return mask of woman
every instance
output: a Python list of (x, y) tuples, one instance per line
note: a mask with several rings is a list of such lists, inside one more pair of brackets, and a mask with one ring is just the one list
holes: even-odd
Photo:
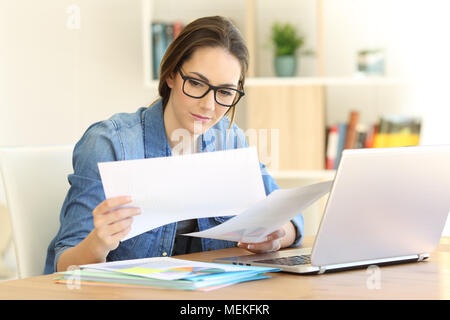
[[(244, 94), (243, 89), (248, 63), (248, 52), (240, 33), (228, 20), (221, 17), (207, 17), (198, 19), (186, 26), (169, 47), (161, 63), (159, 91), (161, 98), (148, 108), (141, 108), (135, 113), (114, 115), (108, 120), (92, 124), (75, 147), (73, 155), (74, 174), (69, 175), (70, 188), (62, 208), (60, 219), (61, 225), (59, 232), (49, 246), (46, 264), (45, 273), (65, 270), (70, 266), (108, 261), (180, 254), (236, 246), (234, 242), (219, 240), (176, 236), (183, 233), (207, 229), (224, 222), (228, 217), (201, 218), (166, 225), (121, 242), (130, 229), (133, 216), (140, 214), (139, 208), (121, 207), (132, 202), (127, 196), (105, 199), (97, 166), (98, 162), (169, 156), (176, 150), (184, 153), (193, 151), (178, 144), (177, 133), (181, 128), (193, 139), (194, 152), (207, 152), (229, 148), (248, 147), (243, 132), (233, 123), (236, 105)], [(300, 243), (303, 231), (303, 219), (300, 214), (280, 229), (268, 236), (267, 241), (260, 243), (239, 243), (238, 246), (256, 253), (274, 251), (285, 247), (296, 246)], [(266, 195), (278, 188), (271, 176), (267, 174), (265, 166), (261, 166)]]

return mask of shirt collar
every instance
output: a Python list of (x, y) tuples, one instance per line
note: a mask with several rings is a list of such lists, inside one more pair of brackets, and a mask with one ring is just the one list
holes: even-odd
[[(162, 100), (160, 99), (145, 111), (142, 120), (142, 125), (144, 132), (144, 142), (145, 156), (146, 158), (171, 156), (172, 154), (165, 131), (163, 112)], [(199, 143), (199, 152), (210, 152), (215, 151), (215, 136), (213, 130), (210, 129), (201, 135), (201, 143)]]

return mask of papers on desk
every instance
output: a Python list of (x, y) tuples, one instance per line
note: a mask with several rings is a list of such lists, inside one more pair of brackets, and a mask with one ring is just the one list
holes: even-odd
[(155, 287), (188, 290), (197, 290), (208, 291), (241, 282), (270, 278), (265, 272), (278, 272), (280, 269), (262, 267), (246, 266), (239, 266), (200, 262), (184, 260), (166, 257), (158, 257), (154, 258), (150, 258), (93, 264), (80, 266), (80, 270), (75, 270), (57, 273), (60, 275), (54, 280), (58, 283), (76, 285), (76, 284), (136, 287), (144, 287), (148, 286)]
[(141, 208), (142, 214), (134, 217), (130, 231), (123, 241), (150, 230), (173, 222), (195, 218), (237, 215), (266, 197), (257, 154), (255, 147), (230, 150), (191, 154), (178, 156), (98, 163), (98, 165), (106, 198), (118, 196), (131, 196), (132, 200), (131, 206)]
[(312, 204), (330, 191), (332, 185), (332, 181), (328, 181), (307, 186), (290, 189), (280, 189), (273, 192), (268, 196), (243, 212), (237, 216), (215, 227), (203, 231), (185, 234), (185, 235), (190, 236), (251, 243), (266, 242), (266, 236), (280, 228), (290, 220), (296, 216), (303, 210)]

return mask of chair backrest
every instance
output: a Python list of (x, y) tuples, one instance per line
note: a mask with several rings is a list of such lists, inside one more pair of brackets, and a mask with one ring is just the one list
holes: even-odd
[(72, 172), (72, 160), (73, 145), (61, 145), (59, 146), (44, 146), (0, 148), (0, 171), (6, 196), (6, 201), (10, 215), (16, 254), (18, 277), (23, 278), (43, 274), (48, 245), (59, 230), (59, 214), (69, 186), (67, 178), (68, 174)]

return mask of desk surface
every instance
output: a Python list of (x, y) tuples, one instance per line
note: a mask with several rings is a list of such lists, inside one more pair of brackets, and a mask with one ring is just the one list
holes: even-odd
[[(8, 281), (0, 283), (0, 299), (119, 299), (206, 300), (231, 300), (324, 299), (450, 299), (450, 237), (443, 237), (438, 248), (430, 254), (430, 258), (425, 262), (386, 266), (380, 267), (379, 280), (379, 287), (373, 285), (374, 274), (367, 269), (362, 269), (319, 275), (300, 275), (285, 273), (272, 273), (272, 278), (268, 279), (238, 284), (208, 292), (195, 292), (164, 289), (142, 288), (125, 288), (94, 286), (83, 286), (79, 289), (70, 289), (65, 285), (54, 283), (55, 274)], [(179, 256), (181, 258), (200, 261), (211, 261), (216, 258), (247, 254), (250, 252), (238, 248), (225, 249)], [(302, 247), (308, 247), (312, 245), (314, 237), (305, 237)]]

